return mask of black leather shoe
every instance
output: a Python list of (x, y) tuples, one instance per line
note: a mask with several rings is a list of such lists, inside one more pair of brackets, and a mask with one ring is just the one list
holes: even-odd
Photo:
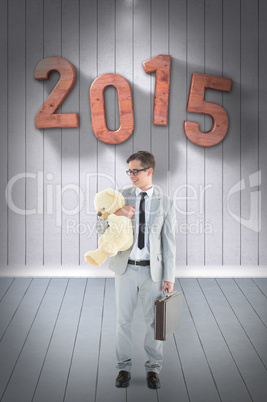
[(121, 370), (118, 375), (116, 379), (115, 385), (116, 387), (120, 387), (125, 388), (129, 386), (129, 383), (131, 378), (131, 374), (130, 372)]
[(148, 388), (155, 389), (160, 388), (161, 386), (158, 374), (154, 372), (148, 372), (147, 375), (147, 384)]

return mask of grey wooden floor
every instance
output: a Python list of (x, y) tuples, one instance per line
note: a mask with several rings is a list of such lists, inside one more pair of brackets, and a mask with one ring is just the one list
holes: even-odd
[(128, 389), (118, 389), (113, 385), (117, 372), (115, 365), (115, 322), (114, 279), (15, 279), (1, 278), (0, 283), (0, 400), (4, 402), (48, 402), (123, 401), (142, 402), (159, 401), (163, 402), (178, 401), (214, 402), (219, 401), (267, 401), (267, 279), (184, 279), (176, 281), (176, 290), (182, 289), (184, 296), (181, 328), (164, 344), (164, 365), (160, 376), (162, 387), (157, 391), (146, 388), (144, 365), (146, 358), (143, 348), (144, 327), (140, 304), (137, 309), (134, 322), (133, 366), (131, 385)]

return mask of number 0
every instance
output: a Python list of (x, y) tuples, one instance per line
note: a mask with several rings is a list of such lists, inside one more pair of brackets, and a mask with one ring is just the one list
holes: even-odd
[[(119, 74), (109, 73), (99, 76), (92, 84), (90, 90), (91, 115), (93, 131), (97, 138), (103, 142), (110, 144), (118, 144), (123, 142), (131, 136), (134, 128), (134, 121), (131, 89), (127, 80)], [(112, 131), (107, 128), (106, 119), (104, 97), (104, 91), (109, 86), (114, 86), (118, 92), (120, 122), (120, 126), (118, 130)]]

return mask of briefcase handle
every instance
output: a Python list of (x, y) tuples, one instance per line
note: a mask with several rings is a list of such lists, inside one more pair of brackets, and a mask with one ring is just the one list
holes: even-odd
[(163, 290), (164, 297), (169, 297), (173, 294), (171, 293), (173, 292), (169, 293), (165, 290)]

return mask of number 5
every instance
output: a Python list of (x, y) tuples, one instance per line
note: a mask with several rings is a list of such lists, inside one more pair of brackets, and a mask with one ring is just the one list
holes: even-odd
[(203, 132), (199, 130), (199, 123), (184, 121), (184, 131), (189, 140), (200, 146), (212, 146), (217, 144), (222, 141), (226, 134), (228, 129), (228, 116), (224, 108), (215, 103), (204, 101), (205, 88), (207, 88), (229, 92), (231, 88), (232, 79), (231, 79), (195, 73), (193, 73), (192, 76), (189, 96), (188, 98), (187, 111), (191, 112), (208, 114), (212, 117), (213, 121), (211, 130), (207, 132)]

